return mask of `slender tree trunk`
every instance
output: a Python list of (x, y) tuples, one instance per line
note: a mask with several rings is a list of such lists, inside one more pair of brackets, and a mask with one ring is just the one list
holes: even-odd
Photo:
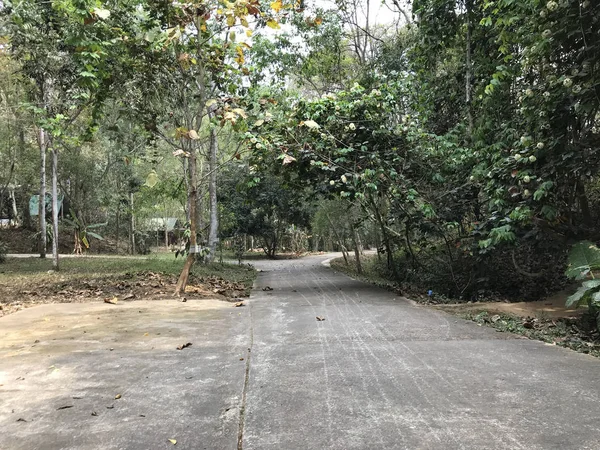
[(190, 270), (196, 258), (197, 242), (196, 236), (197, 230), (197, 225), (196, 221), (197, 217), (196, 213), (197, 199), (197, 186), (196, 163), (196, 149), (192, 147), (190, 151), (189, 164), (189, 193), (188, 197), (189, 199), (190, 237), (190, 250), (183, 268), (178, 280), (175, 290), (175, 295), (180, 295), (184, 293), (188, 281)]
[(120, 231), (120, 199), (119, 199), (116, 212), (116, 247), (115, 249), (117, 254), (119, 253), (119, 249)]
[(360, 253), (359, 240), (358, 233), (354, 225), (355, 224), (351, 224), (352, 236), (353, 240), (355, 257), (357, 270), (358, 273), (361, 274), (363, 273), (362, 268), (360, 257)]
[(18, 215), (18, 211), (15, 194), (15, 190), (14, 188), (9, 190), (9, 197), (11, 201), (12, 211), (13, 223), (11, 226), (14, 224), (16, 226), (20, 223)]
[(40, 258), (45, 258), (46, 256), (47, 243), (45, 206), (46, 188), (46, 161), (47, 139), (47, 135), (44, 129), (40, 128), (39, 133), (40, 163), (40, 179), (39, 202), (39, 211), (40, 245)]
[(215, 129), (211, 129), (210, 135), (209, 164), (209, 187), (210, 209), (210, 221), (208, 243), (209, 253), (207, 256), (207, 262), (212, 262), (215, 256), (218, 239), (218, 215), (217, 192), (217, 163), (218, 143)]
[(348, 259), (347, 250), (344, 244), (342, 237), (338, 234), (337, 230), (328, 213), (326, 213), (326, 217), (331, 227), (331, 231), (335, 236), (340, 246), (343, 256), (346, 265), (348, 265)]
[(55, 271), (59, 271), (59, 252), (58, 248), (59, 236), (59, 231), (58, 222), (59, 218), (58, 195), (58, 188), (57, 186), (58, 182), (57, 178), (58, 156), (58, 151), (56, 148), (52, 148), (52, 209), (53, 231), (52, 249), (53, 261), (53, 268)]
[(135, 226), (134, 203), (134, 193), (130, 191), (130, 237), (131, 255), (135, 255), (136, 251), (135, 232)]
[(585, 187), (584, 183), (583, 183), (580, 178), (577, 182), (576, 190), (582, 216), (583, 222), (586, 225), (591, 225), (592, 221), (589, 203), (588, 198), (586, 194)]
[(380, 227), (382, 233), (382, 237), (384, 244), (386, 248), (388, 269), (392, 271), (393, 276), (397, 279), (399, 278), (398, 272), (395, 263), (393, 256), (391, 242), (385, 226), (384, 222), (377, 205), (372, 197), (370, 197), (371, 204), (377, 221)]
[[(190, 181), (189, 181), (191, 177), (189, 172), (190, 168), (190, 160), (184, 158), (184, 179), (186, 180), (186, 184), (187, 192), (191, 192), (191, 188), (189, 185)], [(186, 219), (187, 223), (191, 223), (191, 218), (190, 213), (191, 209), (190, 202), (190, 198), (188, 194), (188, 198), (186, 200)], [(186, 165), (186, 161), (187, 163), (187, 168)]]
[(206, 241), (202, 230), (205, 230), (204, 218), (205, 204), (205, 196), (202, 187), (202, 181), (200, 181), (204, 179), (204, 161), (202, 157), (198, 162), (199, 163), (199, 167), (197, 171), (197, 178), (199, 178), (199, 184), (200, 184), (197, 188), (198, 193), (197, 198), (196, 216), (197, 224), (197, 228), (201, 234), (199, 238), (199, 245), (203, 245)]
[[(164, 234), (165, 244), (165, 248), (168, 249), (169, 245), (169, 238), (168, 221), (168, 217), (165, 217), (165, 229)], [(169, 215), (168, 214), (168, 211), (165, 210), (165, 216)]]
[(465, 0), (467, 26), (466, 47), (466, 71), (465, 75), (466, 91), (466, 102), (467, 110), (469, 139), (471, 139), (474, 127), (472, 109), (472, 16), (472, 0)]

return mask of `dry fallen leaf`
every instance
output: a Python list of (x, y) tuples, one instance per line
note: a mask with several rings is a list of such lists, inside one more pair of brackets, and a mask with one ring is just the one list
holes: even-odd
[(168, 441), (174, 445), (176, 445), (177, 441), (174, 439), (168, 439)]
[(236, 307), (240, 307), (244, 306), (244, 303), (242, 302), (236, 302), (234, 306)]
[(188, 342), (188, 343), (180, 345), (176, 348), (179, 350), (182, 350), (183, 349), (191, 346), (193, 344)]
[(267, 286), (265, 287), (261, 290), (266, 291), (271, 291), (274, 289), (269, 286)]
[(110, 299), (104, 299), (105, 304), (106, 303), (113, 304), (117, 304), (118, 300), (118, 298), (116, 297), (114, 297)]
[(73, 407), (73, 405), (64, 405), (66, 406), (62, 406), (56, 409), (59, 410), (68, 409)]
[(320, 316), (316, 316), (316, 320), (319, 321), (325, 321), (326, 319), (324, 317)]
[(94, 412), (91, 413), (92, 416), (98, 416), (98, 413), (94, 411)]
[(115, 397), (115, 399), (120, 399), (121, 398), (121, 394), (117, 394)]

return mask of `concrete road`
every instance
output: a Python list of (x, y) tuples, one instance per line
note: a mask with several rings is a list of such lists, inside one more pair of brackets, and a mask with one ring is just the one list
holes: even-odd
[[(134, 302), (124, 305), (48, 305), (0, 318), (0, 449), (151, 449), (174, 448), (167, 439), (177, 439), (176, 449), (213, 449), (600, 449), (600, 360), (560, 348), (501, 333), (428, 309), (338, 274), (321, 264), (326, 257), (312, 257), (299, 260), (264, 262), (252, 299), (242, 308), (219, 302)], [(189, 341), (193, 346), (177, 351), (175, 345)]]

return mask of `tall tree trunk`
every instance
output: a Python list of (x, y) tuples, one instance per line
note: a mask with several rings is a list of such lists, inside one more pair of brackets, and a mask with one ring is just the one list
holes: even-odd
[(391, 242), (384, 222), (378, 207), (371, 195), (370, 200), (373, 211), (377, 221), (380, 227), (382, 235), (382, 239), (386, 249), (387, 257), (387, 263), (388, 267), (392, 272), (393, 276), (398, 280), (399, 276), (395, 262), (393, 257), (392, 248)]
[(18, 211), (15, 194), (15, 190), (13, 187), (9, 192), (9, 197), (11, 201), (12, 213), (13, 222), (10, 226), (18, 226), (20, 222), (19, 219), (18, 215)]
[(52, 209), (53, 231), (52, 250), (53, 260), (52, 264), (55, 271), (59, 271), (59, 253), (58, 249), (59, 235), (58, 218), (59, 220), (58, 193), (58, 188), (57, 186), (58, 182), (57, 178), (58, 156), (58, 151), (56, 148), (52, 148)]
[[(191, 189), (189, 185), (191, 177), (189, 172), (190, 168), (190, 158), (183, 158), (184, 172), (184, 178), (186, 181), (186, 189), (189, 194)], [(186, 222), (191, 224), (191, 218), (190, 214), (191, 208), (190, 204), (191, 200), (188, 194), (186, 201)], [(187, 167), (186, 165), (187, 162)]]
[(466, 69), (465, 74), (466, 102), (467, 110), (469, 139), (471, 140), (474, 126), (473, 122), (472, 105), (472, 16), (472, 0), (465, 0), (467, 26), (466, 47)]
[(326, 213), (326, 217), (330, 225), (332, 233), (334, 234), (340, 246), (343, 256), (346, 265), (348, 265), (348, 258), (347, 251), (342, 238), (337, 231), (337, 230), (328, 213)]
[(216, 131), (212, 128), (210, 133), (209, 166), (209, 187), (210, 209), (210, 218), (208, 244), (209, 252), (207, 256), (207, 262), (212, 262), (215, 256), (218, 239), (218, 215), (217, 192), (217, 162), (218, 144)]
[(592, 224), (592, 220), (589, 203), (585, 188), (584, 182), (580, 179), (577, 181), (576, 190), (579, 204), (582, 215), (583, 223), (588, 226)]
[(199, 167), (197, 171), (197, 177), (199, 181), (200, 186), (197, 187), (198, 194), (197, 197), (196, 217), (197, 223), (197, 228), (200, 233), (199, 241), (199, 245), (204, 245), (206, 241), (204, 235), (203, 230), (205, 230), (204, 218), (205, 204), (205, 197), (202, 186), (202, 181), (204, 178), (204, 161), (202, 157), (199, 162)]
[(184, 293), (188, 281), (190, 270), (196, 258), (197, 244), (197, 225), (196, 221), (197, 217), (196, 213), (197, 199), (197, 186), (196, 163), (196, 149), (192, 146), (189, 159), (189, 181), (188, 186), (189, 192), (188, 196), (189, 204), (190, 232), (190, 250), (183, 268), (178, 280), (175, 290), (175, 295), (180, 295)]
[(135, 232), (135, 226), (134, 203), (134, 193), (130, 191), (130, 225), (129, 223), (130, 229), (130, 237), (131, 255), (135, 255), (136, 251)]
[(40, 179), (39, 202), (39, 211), (38, 209), (39, 217), (40, 239), (39, 250), (40, 248), (40, 258), (46, 258), (46, 253), (47, 245), (45, 204), (46, 190), (46, 153), (48, 140), (46, 132), (44, 129), (40, 128), (39, 133), (40, 163)]
[(168, 217), (166, 217), (165, 220), (165, 230), (164, 234), (165, 244), (165, 248), (168, 249), (169, 245), (169, 238), (168, 221)]
[(116, 234), (115, 238), (116, 238), (115, 250), (118, 255), (119, 251), (120, 231), (120, 200), (119, 198), (116, 213)]
[(360, 257), (360, 249), (359, 245), (360, 239), (359, 241), (358, 233), (354, 224), (350, 224), (351, 228), (354, 247), (354, 249), (357, 271), (360, 275), (361, 274), (363, 273), (362, 268)]

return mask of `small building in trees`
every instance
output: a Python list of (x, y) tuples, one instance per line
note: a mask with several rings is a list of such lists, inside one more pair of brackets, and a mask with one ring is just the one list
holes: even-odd
[(156, 239), (157, 247), (160, 246), (159, 242), (164, 240), (164, 244), (167, 248), (171, 244), (178, 242), (180, 234), (183, 229), (181, 221), (176, 218), (151, 218), (146, 221), (145, 227), (148, 234), (152, 233)]

